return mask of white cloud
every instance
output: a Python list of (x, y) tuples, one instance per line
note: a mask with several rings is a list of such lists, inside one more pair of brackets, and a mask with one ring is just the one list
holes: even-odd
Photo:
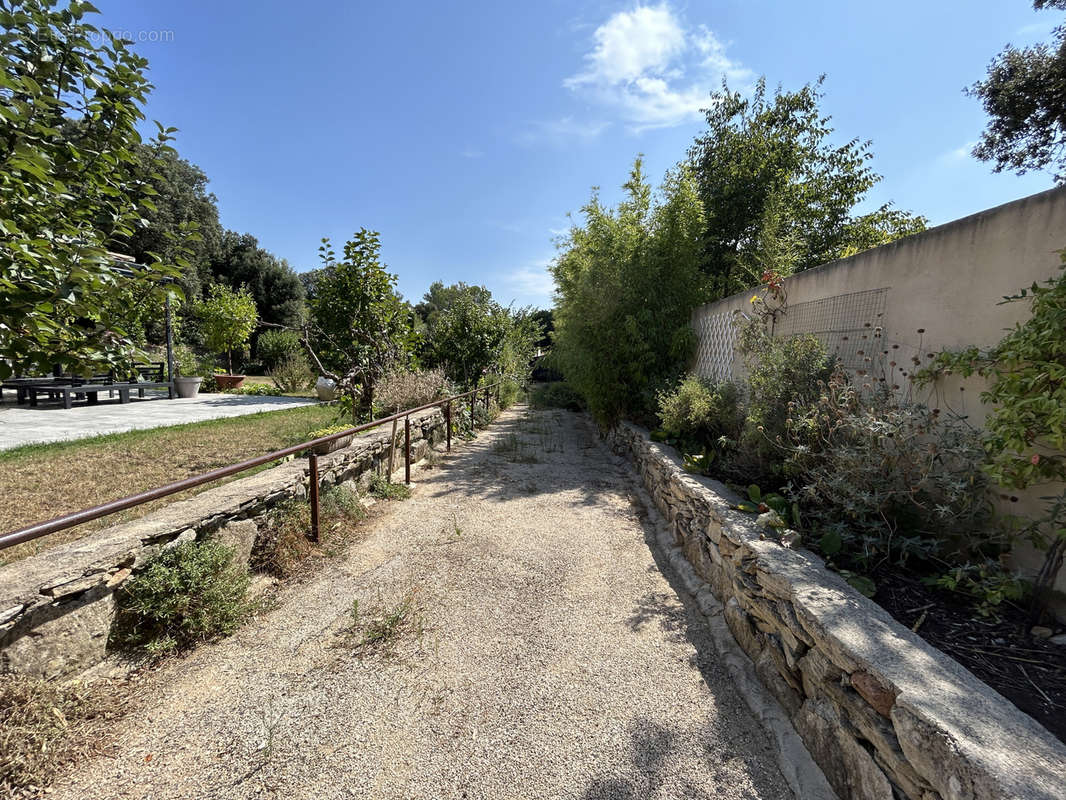
[(552, 306), (551, 296), (554, 290), (554, 282), (547, 268), (552, 258), (545, 258), (533, 262), (501, 277), (503, 290), (494, 293), (506, 303), (513, 300), (517, 306), (532, 305), (542, 308), (548, 308)]
[(484, 156), (484, 152), (476, 148), (468, 147), (461, 152), (461, 154), (464, 158), (471, 159), (476, 159)]
[(735, 85), (744, 84), (754, 76), (750, 70), (727, 56), (725, 45), (704, 25), (688, 31), (666, 3), (654, 7), (644, 6), (615, 14), (593, 32), (594, 48), (585, 56), (586, 69), (564, 81), (565, 87), (600, 104), (614, 108), (635, 131), (671, 126), (700, 117), (700, 110), (709, 104), (709, 93), (725, 78)]
[(532, 123), (529, 128), (517, 136), (519, 143), (528, 145), (544, 142), (561, 145), (568, 145), (576, 142), (587, 142), (594, 139), (610, 126), (610, 122), (600, 121), (579, 121), (569, 116), (556, 120)]
[(948, 151), (942, 154), (938, 160), (946, 164), (956, 164), (965, 161), (969, 159), (972, 151), (977, 144), (977, 141), (970, 141), (961, 146)]

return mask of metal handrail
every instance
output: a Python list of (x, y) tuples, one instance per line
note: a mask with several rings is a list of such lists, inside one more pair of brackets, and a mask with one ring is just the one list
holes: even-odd
[[(428, 409), (446, 406), (447, 433), (447, 449), (451, 450), (451, 402), (471, 397), (471, 420), (473, 424), (475, 403), (479, 393), (485, 392), (486, 409), (490, 400), (489, 390), (501, 385), (502, 380), (493, 384), (436, 401), (347, 429), (227, 466), (219, 468), (142, 492), (38, 523), (0, 535), (0, 550), (4, 549), (91, 521), (248, 470), (297, 453), (401, 419), (405, 419), (405, 481), (410, 484), (410, 416)], [(312, 539), (317, 540), (318, 531), (317, 518), (317, 453), (309, 453), (312, 502)]]

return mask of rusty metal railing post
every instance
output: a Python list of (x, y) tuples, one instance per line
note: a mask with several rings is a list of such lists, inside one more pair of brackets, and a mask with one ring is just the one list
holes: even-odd
[(312, 542), (319, 542), (319, 490), (318, 457), (314, 452), (309, 454), (309, 496), (311, 515), (311, 525), (310, 538)]
[(452, 432), (451, 430), (452, 424), (451, 403), (450, 401), (445, 405), (446, 428), (446, 433), (447, 451), (451, 451), (451, 444)]
[(411, 484), (411, 447), (410, 420), (409, 416), (404, 418), (405, 426), (405, 484)]

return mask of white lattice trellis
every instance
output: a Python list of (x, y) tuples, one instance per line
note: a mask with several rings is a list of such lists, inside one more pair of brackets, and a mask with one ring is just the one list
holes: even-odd
[(723, 381), (732, 379), (737, 334), (732, 313), (722, 312), (702, 315), (695, 322), (695, 330), (698, 342), (695, 364), (696, 375), (716, 381)]

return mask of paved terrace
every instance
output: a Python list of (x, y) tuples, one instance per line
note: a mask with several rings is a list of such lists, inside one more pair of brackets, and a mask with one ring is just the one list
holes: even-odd
[[(469, 798), (578, 798), (586, 800), (792, 798), (770, 736), (740, 698), (695, 604), (653, 547), (655, 529), (636, 502), (635, 474), (600, 442), (594, 427), (582, 414), (512, 411), (434, 468), (416, 472), (413, 499), (389, 503), (342, 555), (316, 561), (306, 579), (284, 587), (275, 605), (226, 641), (206, 646), (146, 677), (141, 700), (113, 732), (114, 745), (56, 785), (50, 797), (77, 800), (85, 798)], [(348, 629), (354, 599), (366, 613), (379, 602), (390, 608), (411, 591), (421, 609), (423, 632), (405, 634), (392, 654), (357, 654)]]
[(121, 404), (102, 395), (99, 404), (90, 406), (83, 403), (66, 410), (60, 405), (16, 406), (12, 392), (8, 392), (0, 409), (0, 451), (27, 444), (71, 440), (135, 430), (153, 428), (278, 410), (315, 401), (308, 398), (247, 396), (223, 394), (203, 394), (191, 399), (167, 399), (165, 395), (150, 396), (143, 399), (133, 397), (129, 403)]

